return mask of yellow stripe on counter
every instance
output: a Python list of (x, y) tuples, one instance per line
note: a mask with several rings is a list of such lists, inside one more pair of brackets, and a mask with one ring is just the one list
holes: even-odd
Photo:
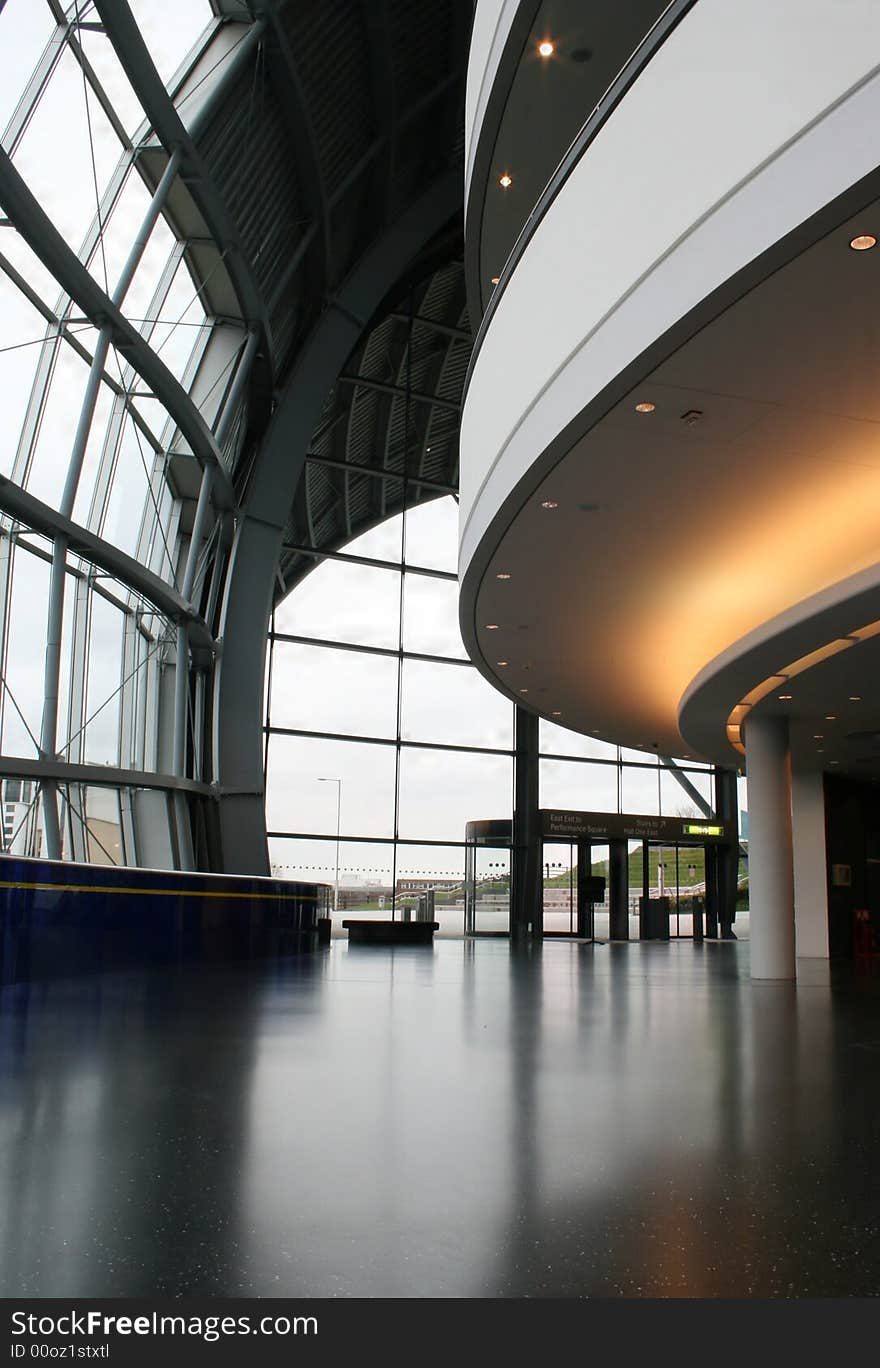
[(0, 889), (19, 889), (33, 891), (73, 892), (92, 893), (109, 893), (150, 896), (213, 898), (303, 902), (317, 900), (311, 895), (306, 895), (208, 891), (181, 889), (164, 889), (95, 885), (40, 883), (26, 883), (18, 881), (0, 881)]

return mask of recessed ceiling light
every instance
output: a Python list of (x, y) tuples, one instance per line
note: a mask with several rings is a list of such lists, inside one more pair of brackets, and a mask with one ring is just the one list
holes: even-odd
[(655, 404), (649, 401), (644, 401), (636, 404), (635, 407), (635, 411), (642, 414), (648, 414), (654, 412), (656, 408)]
[(836, 760), (830, 760), (828, 765), (835, 766), (839, 764), (840, 763)]
[(490, 278), (490, 282), (493, 286), (498, 284), (500, 280), (500, 276), (494, 276)]
[(509, 580), (511, 576), (510, 572), (496, 572), (496, 579), (504, 581)]
[(506, 660), (498, 660), (495, 664), (499, 667), (505, 667), (510, 663)]
[(551, 715), (555, 717), (561, 716), (561, 710), (553, 710)]
[(812, 739), (819, 741), (823, 740), (824, 738), (823, 734), (814, 734)]
[(554, 54), (555, 46), (553, 42), (549, 40), (543, 40), (538, 46), (538, 52), (542, 58), (548, 58)]
[(550, 500), (549, 499), (541, 502), (541, 506), (543, 509), (550, 510), (558, 508), (558, 501)]
[(825, 714), (825, 720), (832, 721), (836, 720), (837, 715), (833, 714)]
[(853, 702), (858, 702), (862, 701), (862, 697), (857, 695), (850, 695), (848, 701)]
[(498, 624), (486, 624), (485, 630), (498, 630)]
[(817, 753), (820, 754), (824, 753), (824, 748), (820, 747), (817, 748)]
[(777, 698), (781, 701), (791, 701), (793, 696), (789, 694), (780, 694)]
[(528, 687), (523, 687), (525, 688), (520, 688), (519, 691), (521, 694), (525, 694), (529, 692)]
[(502, 188), (506, 189), (510, 187), (513, 182), (510, 173), (504, 172), (499, 178), (499, 183)]
[(872, 234), (860, 234), (851, 239), (849, 244), (852, 249), (856, 251), (863, 251), (871, 249), (877, 244), (877, 238)]

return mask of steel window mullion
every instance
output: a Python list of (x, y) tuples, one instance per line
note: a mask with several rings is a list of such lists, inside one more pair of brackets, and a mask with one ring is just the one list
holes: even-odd
[(494, 755), (512, 758), (515, 751), (501, 748), (470, 746), (465, 744), (447, 743), (435, 741), (420, 741), (382, 737), (357, 735), (293, 728), (274, 725), (268, 727), (264, 724), (263, 730), (271, 735), (282, 735), (305, 738), (357, 743), (414, 749), (434, 750), (444, 752), (465, 753), (483, 755)]
[(67, 34), (67, 24), (59, 22), (51, 35), (34, 71), (4, 131), (0, 145), (11, 157), (15, 154), (46, 87), (64, 51)]
[[(468, 849), (468, 842), (450, 839), (446, 840), (432, 838), (399, 838), (395, 841), (392, 837), (378, 837), (341, 834), (340, 841), (352, 843), (422, 847), (422, 846), (457, 849)], [(266, 839), (336, 841), (336, 834), (268, 830)], [(492, 848), (503, 849), (509, 848), (500, 845)]]
[(387, 658), (409, 660), (425, 663), (460, 666), (475, 669), (472, 661), (463, 658), (449, 657), (409, 651), (396, 648), (371, 646), (364, 644), (338, 641), (331, 639), (315, 638), (270, 631), (269, 638), (282, 643), (348, 651), (356, 653), (376, 655)]
[[(317, 560), (326, 560), (392, 571), (399, 573), (403, 570), (402, 563), (355, 555), (350, 553), (329, 550), (297, 544), (283, 543), (281, 551), (308, 556)], [(457, 573), (422, 566), (406, 564), (406, 573), (458, 583)]]

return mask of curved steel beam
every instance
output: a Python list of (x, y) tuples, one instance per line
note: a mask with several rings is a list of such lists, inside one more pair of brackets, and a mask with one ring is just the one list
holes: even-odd
[(227, 508), (235, 505), (234, 492), (211, 430), (183, 387), (104, 291), (69, 247), (30, 191), (5, 152), (0, 149), (0, 201), (13, 225), (63, 289), (98, 327), (108, 327), (111, 331), (113, 344), (148, 385), (176, 423), (201, 466), (217, 468), (217, 484)]
[(276, 569), (289, 510), (326, 397), (370, 319), (413, 258), (440, 231), (461, 204), (461, 176), (458, 168), (444, 173), (368, 250), (322, 315), (296, 361), (266, 435), (236, 531), (222, 613), (221, 641), (234, 643), (235, 649), (224, 651), (215, 674), (214, 717), (215, 772), (225, 796), (220, 808), (222, 867), (226, 872), (261, 872), (269, 869), (264, 806), (262, 723), (264, 663)]
[[(179, 149), (181, 156), (181, 175), (192, 199), (204, 219), (212, 238), (222, 254), (246, 324), (260, 326), (266, 339), (267, 355), (272, 355), (271, 332), (265, 304), (239, 236), (225, 203), (196, 147), (195, 132), (187, 130), (155, 66), (126, 0), (95, 0), (95, 7), (126, 74), (158, 138), (168, 151)], [(263, 20), (257, 20), (231, 56), (223, 73), (200, 115), (196, 127), (206, 122), (264, 30)]]
[(0, 510), (32, 530), (46, 535), (54, 540), (59, 537), (65, 539), (70, 550), (111, 575), (141, 595), (163, 615), (175, 622), (187, 624), (194, 642), (213, 652), (214, 643), (206, 623), (191, 604), (172, 586), (132, 557), (87, 529), (65, 517), (5, 476), (0, 475)]
[(37, 781), (50, 780), (55, 782), (116, 787), (130, 787), (194, 793), (207, 797), (217, 797), (216, 791), (212, 786), (172, 775), (136, 770), (125, 769), (107, 765), (67, 762), (55, 758), (39, 759), (2, 755), (0, 759), (0, 777), (30, 778)]

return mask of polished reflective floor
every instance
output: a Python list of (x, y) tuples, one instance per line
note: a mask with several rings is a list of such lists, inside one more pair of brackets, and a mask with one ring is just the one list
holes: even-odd
[(512, 954), (505, 943), (441, 941), (433, 949), (350, 947), (340, 942), (312, 957), (273, 966), (126, 974), (4, 990), (0, 1002), (0, 1293), (7, 1296), (186, 1294), (342, 1296), (794, 1296), (876, 1294), (880, 1283), (880, 970), (833, 974), (814, 963), (798, 986), (750, 983), (747, 945), (730, 943), (593, 946), (554, 942), (535, 953)]

